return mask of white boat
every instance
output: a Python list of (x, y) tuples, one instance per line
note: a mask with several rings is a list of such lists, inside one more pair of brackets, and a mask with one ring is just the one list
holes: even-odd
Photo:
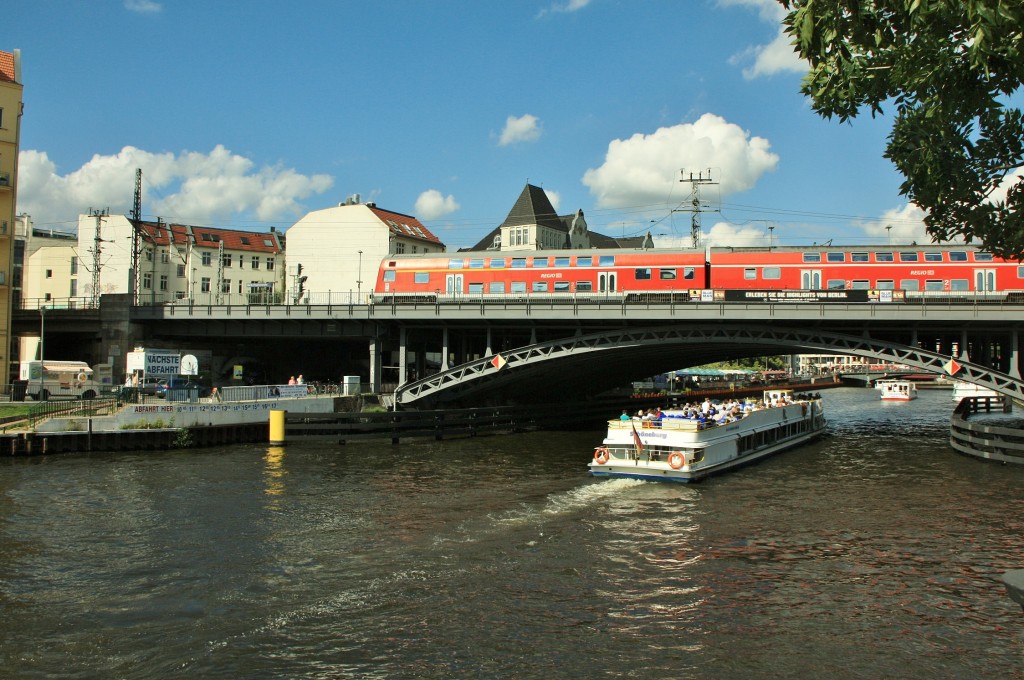
[(987, 388), (965, 381), (958, 380), (953, 383), (952, 398), (957, 404), (963, 399), (969, 397), (999, 397), (1000, 394), (989, 388)]
[(699, 421), (686, 416), (688, 412), (680, 410), (664, 411), (661, 421), (609, 420), (607, 435), (589, 463), (589, 474), (600, 477), (622, 477), (683, 482), (690, 482), (749, 463), (806, 442), (821, 434), (826, 425), (820, 396), (794, 398), (791, 390), (778, 389), (765, 392), (764, 399), (747, 404), (736, 419), (719, 423)]
[(913, 382), (902, 380), (881, 380), (876, 383), (876, 387), (880, 392), (880, 399), (887, 401), (909, 401), (918, 398), (917, 387)]

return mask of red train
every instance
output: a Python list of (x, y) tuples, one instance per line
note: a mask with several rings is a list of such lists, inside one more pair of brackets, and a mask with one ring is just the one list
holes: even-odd
[(901, 300), (928, 297), (970, 296), (987, 298), (1024, 297), (1024, 264), (1006, 261), (971, 246), (815, 246), (803, 247), (781, 246), (769, 248), (739, 248), (717, 247), (704, 250), (579, 250), (504, 252), (476, 252), (390, 256), (381, 263), (374, 290), (377, 301), (398, 301), (406, 297), (436, 299), (486, 297), (560, 296), (569, 297), (598, 296), (643, 300), (805, 300), (840, 301)]

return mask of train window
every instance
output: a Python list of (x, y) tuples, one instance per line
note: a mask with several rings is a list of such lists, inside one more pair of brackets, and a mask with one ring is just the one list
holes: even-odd
[(900, 262), (919, 262), (919, 253), (915, 252), (910, 252), (904, 251), (899, 253), (899, 258)]
[(894, 262), (894, 254), (891, 252), (875, 252), (875, 261), (889, 263)]
[(969, 279), (952, 279), (950, 282), (950, 291), (969, 291)]
[(392, 282), (396, 280), (396, 270), (385, 270), (383, 276), (383, 281), (388, 282)]
[(493, 281), (489, 283), (488, 293), (505, 293), (505, 283), (501, 281)]
[(554, 267), (559, 267), (564, 268), (570, 266), (570, 257), (554, 257)]
[(554, 281), (554, 292), (570, 292), (570, 283), (567, 281)]
[(517, 293), (526, 293), (526, 283), (523, 281), (515, 281), (511, 283), (510, 288), (510, 292), (514, 294)]
[(870, 282), (867, 280), (851, 280), (851, 289), (856, 290), (865, 290), (870, 288)]
[(1017, 278), (1024, 278), (1024, 266), (1018, 266), (1017, 271)]
[(827, 289), (845, 289), (845, 280), (841, 279), (828, 279), (826, 285)]
[(900, 288), (904, 290), (911, 291), (916, 291), (920, 290), (920, 284), (919, 280), (915, 279), (900, 279)]
[(635, 268), (635, 276), (636, 280), (650, 280), (652, 277), (652, 270), (649, 268)]
[(869, 261), (869, 254), (866, 252), (851, 252), (851, 262), (858, 263), (865, 263)]
[(776, 280), (781, 278), (781, 267), (764, 267), (762, 270), (762, 277), (767, 280)]
[(686, 280), (695, 280), (695, 267), (683, 267), (683, 273), (684, 271), (683, 278)]
[(429, 272), (414, 272), (414, 283), (419, 284), (424, 284), (429, 283)]
[(821, 254), (816, 252), (804, 252), (803, 255), (803, 262), (809, 262), (814, 263), (821, 262)]
[(473, 294), (483, 294), (484, 290), (483, 287), (483, 283), (479, 282), (475, 283), (471, 282), (468, 285), (468, 293), (472, 295)]
[(876, 284), (876, 288), (882, 290), (891, 290), (895, 289), (895, 284), (894, 280), (877, 280)]
[(993, 262), (993, 257), (992, 253), (984, 252), (975, 252), (974, 256), (975, 262)]
[(924, 262), (943, 262), (942, 252), (924, 252)]
[(592, 256), (581, 256), (576, 258), (576, 265), (582, 267), (587, 267), (592, 266), (593, 260)]
[(505, 268), (505, 258), (490, 258), (490, 268)]
[(659, 280), (675, 280), (677, 277), (677, 273), (675, 269), (659, 269)]
[(533, 257), (533, 266), (536, 268), (544, 268), (548, 267), (548, 261), (549, 261), (547, 257)]
[(577, 281), (576, 284), (576, 292), (592, 292), (593, 288), (593, 283), (590, 281)]
[(939, 280), (925, 280), (925, 291), (943, 291), (943, 282), (940, 278)]
[(599, 266), (614, 266), (615, 262), (614, 256), (608, 255), (599, 256)]
[(968, 260), (966, 252), (962, 251), (949, 251), (949, 258), (951, 262), (965, 262)]
[(841, 252), (827, 252), (826, 255), (827, 262), (845, 262), (845, 253)]
[(548, 281), (534, 281), (532, 284), (532, 292), (548, 292)]
[(462, 269), (464, 266), (464, 259), (450, 259), (448, 265), (448, 269)]
[(472, 269), (480, 269), (484, 268), (484, 258), (473, 258), (468, 261), (468, 267)]
[(526, 268), (526, 258), (511, 258), (511, 268)]
[(757, 272), (756, 268), (744, 268), (744, 280), (755, 280), (757, 277)]

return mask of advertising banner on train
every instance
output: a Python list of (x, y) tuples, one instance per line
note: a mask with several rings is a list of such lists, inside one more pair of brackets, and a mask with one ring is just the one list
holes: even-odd
[(850, 303), (882, 302), (880, 303), (903, 301), (905, 291), (868, 289), (799, 290), (775, 290), (756, 289), (752, 290), (702, 290), (699, 299), (706, 303), (711, 297), (714, 302), (771, 302)]

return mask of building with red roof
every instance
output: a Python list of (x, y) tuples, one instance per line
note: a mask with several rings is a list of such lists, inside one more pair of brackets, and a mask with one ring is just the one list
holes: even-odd
[(20, 125), (23, 108), (20, 50), (9, 52), (0, 51), (0, 375), (4, 376), (4, 381), (9, 382), (11, 358), (11, 300), (10, 289), (13, 266), (13, 243), (16, 214), (19, 148), (20, 142)]

